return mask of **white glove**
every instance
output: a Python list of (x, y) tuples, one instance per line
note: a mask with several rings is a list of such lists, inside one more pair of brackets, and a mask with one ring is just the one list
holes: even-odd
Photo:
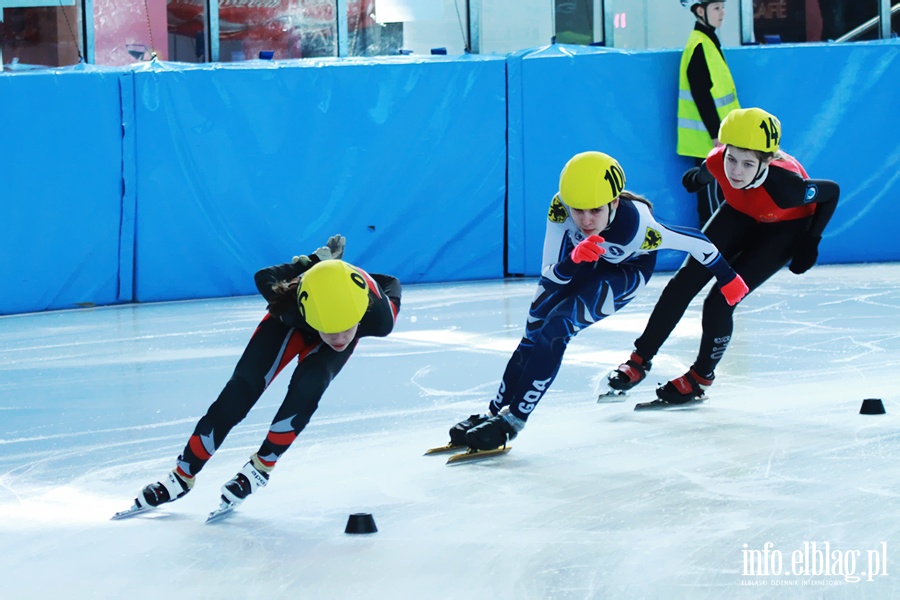
[(341, 259), (343, 255), (346, 239), (341, 234), (335, 234), (328, 239), (327, 243), (327, 247), (330, 251), (331, 255), (330, 258), (337, 259)]
[(333, 257), (331, 249), (326, 246), (317, 248), (313, 255), (318, 257), (320, 261), (331, 260)]
[[(343, 255), (346, 240), (342, 235), (336, 234), (329, 238), (325, 246), (317, 248), (313, 254), (318, 257), (320, 262), (325, 260), (336, 259), (340, 259)], [(295, 256), (291, 261), (295, 263), (300, 260), (300, 256)]]

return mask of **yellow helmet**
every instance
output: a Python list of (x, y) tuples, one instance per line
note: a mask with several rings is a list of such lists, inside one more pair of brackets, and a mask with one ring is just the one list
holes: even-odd
[(368, 288), (364, 277), (356, 267), (340, 260), (326, 260), (318, 263), (302, 274), (298, 291), (298, 305), (301, 314), (309, 325), (320, 332), (328, 334), (340, 333), (349, 329), (360, 322), (368, 307)]
[(781, 137), (781, 125), (779, 120), (773, 115), (759, 108), (733, 109), (721, 123), (718, 135), (720, 143), (746, 149), (774, 153), (778, 151)]
[(625, 185), (625, 174), (618, 162), (608, 155), (594, 150), (577, 154), (568, 161), (561, 172), (559, 186), (559, 198), (569, 207), (582, 210), (597, 208), (610, 203), (618, 197)]

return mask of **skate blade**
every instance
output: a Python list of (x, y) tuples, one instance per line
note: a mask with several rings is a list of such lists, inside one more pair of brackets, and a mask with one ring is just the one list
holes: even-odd
[(229, 503), (223, 501), (219, 508), (209, 513), (205, 523), (208, 524), (214, 523), (227, 517), (234, 511), (237, 505)]
[(651, 402), (641, 403), (635, 404), (634, 411), (651, 410), (692, 410), (708, 400), (708, 397), (702, 395), (702, 397), (682, 403), (672, 403), (657, 399)]
[(425, 451), (424, 455), (442, 454), (450, 452), (458, 452), (468, 450), (468, 446), (450, 444), (446, 444), (448, 445), (431, 448)]
[(130, 508), (123, 511), (117, 512), (111, 517), (111, 520), (120, 520), (130, 518), (157, 508), (149, 506), (141, 507), (136, 502)]
[(505, 454), (509, 452), (513, 447), (509, 445), (489, 450), (481, 450), (469, 449), (465, 452), (453, 455), (448, 458), (446, 464), (455, 464), (480, 460)]
[(620, 403), (625, 401), (627, 396), (627, 391), (609, 389), (607, 392), (599, 394), (596, 402), (600, 404), (613, 403)]

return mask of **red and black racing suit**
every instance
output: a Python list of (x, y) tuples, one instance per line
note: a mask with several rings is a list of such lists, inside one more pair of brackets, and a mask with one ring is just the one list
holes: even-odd
[[(812, 266), (817, 255), (817, 245), (836, 207), (839, 196), (839, 184), (829, 180), (811, 179), (797, 160), (781, 152), (748, 188), (736, 189), (729, 184), (724, 171), (725, 145), (712, 150), (702, 165), (686, 172), (683, 182), (689, 192), (694, 191), (715, 177), (725, 194), (726, 203), (719, 208), (703, 231), (720, 250), (725, 259), (744, 280), (751, 293), (791, 260), (791, 271), (799, 274)], [(711, 279), (710, 272), (690, 257), (665, 288), (656, 304), (644, 331), (635, 343), (635, 352), (646, 362), (653, 358), (681, 318), (691, 301)], [(692, 368), (701, 376), (710, 380), (732, 337), (734, 306), (729, 306), (715, 285), (704, 302), (702, 313), (702, 333), (699, 353)]]
[(319, 260), (314, 256), (308, 259), (303, 257), (297, 262), (268, 267), (255, 274), (257, 289), (270, 303), (269, 311), (256, 328), (231, 377), (217, 399), (200, 420), (178, 460), (178, 470), (184, 475), (191, 477), (197, 474), (220, 446), (232, 428), (244, 418), (279, 372), (297, 356), (297, 361), (286, 395), (257, 454), (260, 462), (271, 468), (308, 423), (325, 390), (350, 357), (360, 338), (370, 336), (384, 337), (392, 331), (400, 305), (401, 285), (396, 278), (386, 275), (363, 273), (369, 288), (369, 306), (360, 323), (355, 337), (345, 350), (339, 353), (323, 342), (317, 331), (307, 324), (295, 302), (286, 303), (287, 308), (279, 310), (273, 308), (273, 286), (280, 281), (287, 282), (299, 277)]

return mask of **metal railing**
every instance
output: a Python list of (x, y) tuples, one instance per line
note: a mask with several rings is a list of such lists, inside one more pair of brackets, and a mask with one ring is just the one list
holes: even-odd
[[(835, 42), (841, 42), (852, 41), (865, 34), (878, 25), (882, 19), (880, 15), (869, 20), (845, 34), (835, 39)], [(888, 31), (888, 35), (882, 37), (889, 37), (890, 27), (890, 20), (894, 14), (900, 12), (900, 3), (892, 6), (888, 12), (887, 19), (887, 26), (881, 29)]]

